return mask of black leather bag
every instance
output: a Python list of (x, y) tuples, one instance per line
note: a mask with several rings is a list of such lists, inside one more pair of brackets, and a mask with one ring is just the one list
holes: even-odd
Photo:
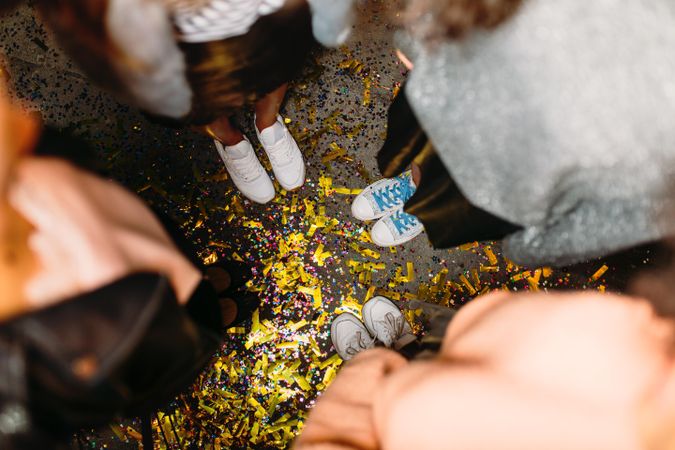
[[(187, 388), (217, 349), (220, 342), (220, 330), (197, 322), (177, 302), (167, 278), (154, 274), (135, 274), (97, 290), (0, 324), (0, 449), (50, 448), (36, 443), (67, 439), (75, 430), (109, 422), (113, 417), (146, 414), (166, 403), (181, 390)], [(202, 293), (203, 301), (214, 301), (215, 295), (202, 283), (197, 291)]]

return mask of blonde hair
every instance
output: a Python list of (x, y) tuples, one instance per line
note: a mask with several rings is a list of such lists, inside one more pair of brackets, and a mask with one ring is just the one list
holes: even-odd
[(494, 29), (512, 16), (519, 8), (523, 0), (409, 0), (407, 6), (403, 9), (402, 18), (405, 26), (416, 36), (429, 40), (438, 40), (443, 38), (460, 39), (473, 29), (483, 29), (487, 30)]

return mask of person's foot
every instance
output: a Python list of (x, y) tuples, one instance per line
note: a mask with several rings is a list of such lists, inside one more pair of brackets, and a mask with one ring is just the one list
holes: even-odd
[(298, 146), (294, 139), (284, 124), (281, 117), (277, 116), (276, 122), (271, 126), (266, 128), (261, 131), (256, 127), (256, 131), (259, 140), (268, 156), (276, 179), (283, 188), (288, 191), (296, 189), (303, 185), (305, 180), (305, 166), (303, 158)]
[(236, 291), (243, 287), (252, 277), (252, 273), (251, 269), (247, 264), (232, 260), (221, 260), (213, 264), (203, 267), (203, 271), (207, 280), (211, 282), (218, 295), (228, 294)]
[(387, 347), (398, 350), (416, 340), (411, 328), (399, 308), (388, 299), (381, 296), (376, 296), (365, 303), (362, 308), (362, 313), (363, 321), (368, 332)]
[(423, 232), (424, 229), (422, 224), (415, 216), (405, 213), (401, 208), (383, 217), (377, 222), (373, 226), (370, 233), (372, 241), (377, 245), (383, 247), (388, 247), (402, 244), (411, 240)]
[(355, 316), (349, 313), (342, 313), (331, 323), (331, 340), (339, 356), (344, 360), (349, 360), (361, 352), (375, 346), (375, 340), (369, 333), (367, 329), (361, 321)]
[(243, 195), (254, 202), (263, 204), (269, 202), (274, 198), (275, 194), (274, 186), (270, 178), (257, 158), (253, 148), (249, 140), (245, 138), (241, 142), (233, 146), (225, 146), (217, 140), (213, 140), (217, 150), (232, 180), (235, 185)]
[(243, 323), (251, 318), (255, 310), (259, 308), (261, 301), (257, 294), (248, 292), (243, 292), (233, 297), (220, 297), (219, 299), (223, 321), (226, 328), (242, 325)]
[(402, 207), (407, 200), (414, 194), (416, 188), (412, 181), (411, 175), (411, 171), (407, 171), (397, 177), (381, 179), (369, 185), (353, 200), (351, 208), (352, 214), (355, 218), (365, 221), (378, 219)]

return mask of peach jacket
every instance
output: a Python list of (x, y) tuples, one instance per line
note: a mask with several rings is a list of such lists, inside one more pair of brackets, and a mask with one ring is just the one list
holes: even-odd
[(675, 400), (675, 391), (669, 354), (673, 328), (671, 323), (655, 316), (650, 305), (644, 300), (593, 293), (545, 295), (541, 294), (517, 295), (498, 293), (475, 300), (459, 312), (447, 330), (441, 352), (432, 360), (408, 362), (395, 352), (383, 349), (368, 350), (345, 365), (333, 384), (319, 399), (295, 445), (293, 450), (417, 450), (540, 450), (573, 449), (633, 450), (645, 448), (646, 428), (642, 422), (649, 397)]

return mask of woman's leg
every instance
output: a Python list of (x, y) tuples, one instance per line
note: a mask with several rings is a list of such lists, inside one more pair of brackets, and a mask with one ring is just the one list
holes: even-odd
[(417, 164), (413, 163), (411, 165), (411, 175), (414, 185), (418, 187), (421, 180), (421, 170), (420, 168)]
[(287, 82), (275, 90), (271, 92), (257, 102), (255, 106), (256, 120), (256, 128), (261, 131), (273, 125), (275, 122), (288, 87)]
[(216, 120), (207, 126), (198, 128), (198, 130), (219, 141), (226, 146), (233, 146), (244, 140), (244, 134), (232, 124), (230, 117), (223, 117)]

